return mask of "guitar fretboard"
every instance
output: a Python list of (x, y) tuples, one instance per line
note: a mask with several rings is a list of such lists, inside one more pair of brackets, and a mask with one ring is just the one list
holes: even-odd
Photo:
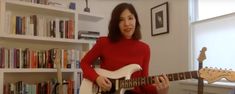
[[(164, 75), (156, 75), (158, 76), (153, 76), (145, 77), (137, 78), (125, 80), (119, 80), (119, 87), (122, 88), (129, 88), (133, 87), (138, 86), (146, 85), (155, 83), (155, 77), (160, 77)], [(198, 75), (198, 71), (190, 71), (186, 72), (182, 72), (178, 73), (166, 74), (166, 75), (170, 82), (171, 81), (175, 81), (189, 79), (195, 78), (196, 80), (199, 76)]]
[[(198, 94), (203, 94), (203, 88), (204, 86), (203, 79), (199, 77), (198, 80)], [(203, 62), (200, 62), (199, 60), (199, 65), (198, 70), (202, 69), (203, 67)]]

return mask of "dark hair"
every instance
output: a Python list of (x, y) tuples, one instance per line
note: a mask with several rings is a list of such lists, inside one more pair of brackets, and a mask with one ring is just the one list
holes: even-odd
[(119, 27), (120, 17), (121, 13), (126, 9), (128, 9), (134, 16), (136, 20), (136, 25), (135, 30), (132, 36), (132, 39), (136, 40), (140, 40), (141, 38), (140, 25), (137, 13), (133, 5), (131, 4), (126, 3), (122, 3), (118, 5), (113, 9), (111, 16), (111, 20), (110, 20), (108, 29), (109, 29), (108, 37), (111, 41), (112, 42), (116, 42), (120, 40), (123, 36), (122, 35)]

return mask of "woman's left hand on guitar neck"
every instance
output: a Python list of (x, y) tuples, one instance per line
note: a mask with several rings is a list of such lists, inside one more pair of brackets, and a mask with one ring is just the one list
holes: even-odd
[(156, 77), (155, 78), (155, 82), (157, 82), (153, 85), (156, 87), (158, 94), (168, 94), (169, 84), (169, 80), (166, 75), (162, 75), (164, 76)]

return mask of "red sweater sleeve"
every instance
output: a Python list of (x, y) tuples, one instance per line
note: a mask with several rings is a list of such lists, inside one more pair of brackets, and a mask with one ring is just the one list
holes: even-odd
[[(150, 54), (150, 49), (148, 45), (146, 48), (146, 49), (143, 61), (143, 64), (141, 65), (143, 70), (142, 70), (140, 75), (143, 77), (148, 77), (149, 75), (149, 68)], [(135, 87), (134, 91), (133, 89), (134, 94), (158, 94), (155, 86), (151, 85), (147, 85), (145, 86)]]
[(83, 72), (83, 77), (92, 81), (95, 82), (95, 81), (98, 76), (98, 75), (92, 67), (92, 63), (101, 55), (102, 45), (102, 38), (99, 38), (96, 42), (96, 43), (91, 50), (90, 49), (88, 53), (86, 53), (86, 54), (82, 59), (80, 64)]
[[(142, 66), (143, 66), (143, 70), (144, 70), (142, 75), (145, 76), (149, 76), (149, 69), (150, 55), (150, 50), (149, 46), (148, 46), (145, 57), (144, 56), (144, 61), (142, 62), (144, 62)], [(158, 94), (155, 86), (151, 85), (148, 85), (143, 87), (143, 91), (147, 94)]]

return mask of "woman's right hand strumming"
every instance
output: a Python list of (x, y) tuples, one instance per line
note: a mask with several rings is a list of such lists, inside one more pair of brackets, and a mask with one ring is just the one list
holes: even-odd
[(107, 78), (102, 76), (98, 76), (96, 79), (97, 86), (98, 85), (101, 89), (102, 91), (107, 92), (105, 91), (110, 91), (112, 86), (112, 85), (111, 81)]

